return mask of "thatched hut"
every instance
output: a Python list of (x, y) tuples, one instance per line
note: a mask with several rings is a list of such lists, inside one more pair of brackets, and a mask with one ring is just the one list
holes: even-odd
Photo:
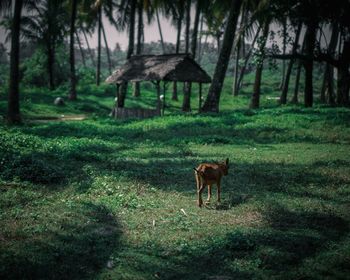
[[(120, 84), (127, 82), (133, 82), (150, 81), (156, 84), (157, 92), (157, 103), (156, 110), (151, 110), (155, 114), (161, 115), (160, 84), (161, 81), (166, 82), (192, 82), (199, 83), (200, 92), (199, 97), (199, 109), (201, 106), (201, 87), (202, 83), (210, 83), (212, 78), (189, 56), (186, 54), (167, 54), (165, 55), (145, 55), (133, 56), (120, 68), (113, 72), (113, 74), (106, 79), (107, 83), (115, 84), (119, 87)], [(116, 108), (115, 117), (122, 117), (125, 115), (132, 116), (132, 109)], [(136, 114), (136, 117), (145, 117), (145, 110), (141, 110), (139, 114)], [(163, 101), (163, 111), (164, 109), (165, 98)], [(125, 114), (121, 112), (126, 112)]]

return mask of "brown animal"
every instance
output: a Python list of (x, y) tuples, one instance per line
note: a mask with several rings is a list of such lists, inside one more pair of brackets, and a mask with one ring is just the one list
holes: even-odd
[(202, 198), (202, 193), (205, 187), (208, 186), (208, 197), (207, 201), (209, 202), (211, 198), (211, 188), (213, 184), (217, 184), (217, 201), (220, 202), (221, 184), (221, 180), (222, 176), (226, 176), (228, 174), (229, 164), (229, 160), (227, 157), (226, 161), (219, 163), (204, 163), (200, 164), (197, 168), (194, 168), (195, 172), (195, 176), (197, 184), (198, 201), (197, 202), (198, 206), (201, 207), (203, 203)]

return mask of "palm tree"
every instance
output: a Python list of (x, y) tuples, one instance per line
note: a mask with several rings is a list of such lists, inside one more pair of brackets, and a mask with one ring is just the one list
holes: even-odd
[[(23, 4), (23, 0), (17, 0), (14, 4), (14, 9), (12, 22), (11, 27), (11, 40), (10, 63), (10, 78), (9, 82), (8, 105), (8, 111), (7, 116), (8, 122), (13, 124), (21, 122), (20, 108), (19, 99), (19, 62), (20, 40), (20, 33), (21, 15)], [(12, 1), (6, 0), (4, 1), (0, 1), (0, 12), (5, 13), (10, 10), (13, 4)]]
[(209, 92), (202, 109), (203, 112), (219, 112), (219, 104), (221, 92), (227, 68), (233, 44), (237, 21), (243, 0), (234, 0), (231, 4), (229, 11), (229, 16), (227, 21), (227, 25), (224, 33), (224, 37), (218, 60), (216, 65), (212, 83), (210, 87)]
[[(127, 53), (127, 57), (125, 58), (129, 59), (132, 55), (134, 52), (134, 47), (135, 22), (136, 10), (137, 0), (130, 0), (130, 2), (126, 1), (123, 5), (130, 5), (129, 10), (130, 8), (130, 11), (128, 17), (129, 27), (128, 25), (129, 33), (128, 48)], [(119, 89), (118, 97), (117, 102), (117, 107), (122, 108), (124, 107), (125, 99), (127, 92), (127, 83), (125, 82), (126, 83), (122, 83)], [(128, 6), (120, 6), (120, 9), (124, 8), (125, 10)]]
[[(176, 22), (177, 32), (177, 36), (175, 53), (177, 54), (180, 52), (181, 38), (182, 23), (184, 16), (185, 4), (185, 0), (177, 0), (179, 1), (175, 1), (174, 5), (171, 6), (172, 15)], [(177, 83), (175, 81), (173, 84), (172, 100), (178, 101), (177, 87)]]
[[(284, 76), (284, 82), (282, 88), (282, 92), (281, 94), (279, 103), (282, 104), (286, 104), (287, 100), (287, 96), (289, 85), (290, 78), (293, 66), (295, 60), (296, 59), (292, 58), (289, 63), (288, 66), (286, 73)], [(301, 32), (302, 26), (302, 22), (299, 22), (296, 30), (295, 37), (292, 49), (292, 53), (293, 55), (297, 52), (298, 44)], [(284, 52), (285, 54), (285, 49)]]
[[(84, 9), (89, 15), (90, 26), (97, 26), (98, 38), (97, 54), (96, 73), (96, 85), (100, 85), (101, 77), (101, 44), (103, 28), (102, 19), (105, 15), (109, 21), (115, 28), (120, 30), (120, 26), (114, 18), (113, 13), (117, 6), (117, 0), (95, 0), (92, 6), (90, 6), (87, 4), (84, 7)], [(107, 42), (105, 39), (106, 51), (109, 51), (106, 42)], [(107, 53), (107, 57), (110, 55)], [(85, 2), (89, 3), (89, 1)]]
[(71, 100), (75, 100), (77, 99), (76, 86), (75, 63), (74, 44), (75, 24), (77, 13), (77, 1), (79, 0), (71, 0), (71, 7), (70, 28), (70, 60), (69, 58), (70, 64), (70, 78), (69, 99)]
[[(334, 67), (328, 63), (326, 63), (325, 73), (324, 74), (321, 92), (320, 97), (320, 101), (323, 103), (327, 102), (326, 101), (326, 94), (327, 96), (327, 101), (330, 105), (334, 103), (334, 85), (333, 81)], [(332, 27), (332, 33), (330, 41), (328, 47), (327, 51), (329, 55), (334, 55), (336, 47), (338, 42), (339, 32), (339, 28), (338, 23), (334, 23)]]
[[(136, 51), (136, 55), (140, 55), (142, 51), (142, 38), (144, 29), (143, 20), (143, 5), (144, 5), (143, 1), (139, 1), (137, 4), (138, 25), (137, 32), (137, 38)], [(133, 96), (137, 97), (140, 96), (140, 82), (136, 82), (135, 81), (134, 86)]]
[(57, 45), (63, 42), (66, 31), (66, 25), (67, 19), (63, 2), (58, 0), (43, 0), (37, 3), (29, 2), (26, 6), (26, 15), (22, 17), (22, 21), (21, 28), (22, 36), (43, 46), (47, 57), (47, 70), (49, 77), (49, 89), (52, 90), (55, 88), (54, 80), (54, 76), (55, 54)]
[(256, 67), (255, 79), (253, 93), (251, 99), (250, 105), (249, 107), (253, 109), (258, 108), (259, 108), (260, 98), (260, 93), (262, 74), (265, 55), (265, 47), (269, 31), (269, 27), (270, 23), (269, 19), (265, 19), (262, 36), (260, 39), (259, 46), (259, 56), (258, 61)]
[[(186, 19), (185, 38), (185, 53), (187, 54), (189, 53), (190, 43), (190, 29), (191, 19), (190, 15), (191, 7), (191, 0), (187, 0), (186, 3), (186, 12), (185, 10), (186, 15)], [(184, 96), (183, 100), (182, 111), (187, 112), (191, 111), (190, 101), (191, 93), (191, 83), (184, 83)]]

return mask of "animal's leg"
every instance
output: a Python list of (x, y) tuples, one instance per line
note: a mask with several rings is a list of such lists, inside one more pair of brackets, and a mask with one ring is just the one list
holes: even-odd
[(202, 181), (200, 187), (198, 190), (198, 200), (197, 202), (199, 207), (201, 207), (203, 203), (202, 198), (202, 193), (204, 189), (204, 185)]
[(220, 198), (221, 192), (221, 184), (220, 179), (217, 183), (217, 201), (220, 202), (221, 200), (221, 196)]
[(201, 182), (201, 179), (197, 172), (195, 170), (195, 178), (196, 180), (197, 192), (200, 188)]
[(212, 192), (211, 186), (212, 185), (208, 184), (208, 196), (207, 201), (209, 202), (211, 198)]

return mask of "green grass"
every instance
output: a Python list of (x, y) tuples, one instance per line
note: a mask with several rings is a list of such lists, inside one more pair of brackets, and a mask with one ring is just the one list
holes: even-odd
[[(56, 96), (66, 94), (63, 87), (50, 94), (45, 89), (24, 89), (23, 104), (25, 124), (14, 127), (0, 125), (0, 275), (2, 279), (190, 279), (220, 279), (214, 276), (228, 276), (234, 279), (347, 279), (350, 272), (350, 237), (349, 232), (350, 214), (350, 126), (350, 110), (317, 106), (311, 109), (294, 106), (276, 107), (275, 100), (265, 98), (278, 94), (272, 86), (278, 84), (278, 79), (270, 79), (262, 99), (263, 110), (247, 110), (249, 87), (245, 87), (240, 98), (230, 97), (230, 80), (226, 82), (222, 98), (222, 113), (215, 115), (180, 114), (178, 110), (181, 102), (171, 102), (165, 117), (142, 120), (111, 120), (107, 116), (113, 103), (113, 87), (79, 86), (79, 100), (62, 107), (51, 105)], [(201, 209), (196, 206), (196, 193), (193, 167), (204, 161), (217, 161), (227, 157), (231, 160), (229, 175), (223, 179), (222, 204), (215, 203), (215, 195), (208, 207)], [(151, 88), (145, 86), (140, 100), (129, 97), (127, 106), (153, 107), (155, 95)], [(85, 121), (57, 121), (37, 122), (32, 119), (54, 116), (85, 113), (88, 117)], [(195, 112), (197, 103), (194, 92), (192, 106)], [(6, 108), (4, 99), (0, 103), (0, 108)]]

